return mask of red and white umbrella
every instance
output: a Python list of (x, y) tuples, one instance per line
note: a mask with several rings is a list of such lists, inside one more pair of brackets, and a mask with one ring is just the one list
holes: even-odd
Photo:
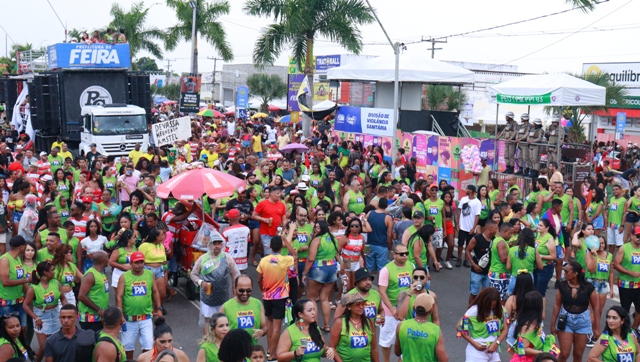
[(269, 104), (268, 106), (268, 110), (272, 112), (276, 111), (280, 111), (281, 109), (279, 107), (272, 104)]
[(227, 197), (233, 195), (235, 191), (242, 192), (246, 189), (246, 185), (245, 181), (223, 172), (217, 170), (204, 168), (197, 169), (186, 171), (172, 178), (158, 186), (156, 192), (158, 197), (163, 198), (167, 198), (171, 195), (178, 200), (195, 200), (199, 199), (205, 194), (211, 198), (216, 198)]

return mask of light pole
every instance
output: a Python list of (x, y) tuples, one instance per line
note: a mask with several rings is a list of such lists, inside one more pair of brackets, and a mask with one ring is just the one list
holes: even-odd
[(197, 71), (196, 66), (195, 42), (196, 42), (196, 18), (198, 5), (197, 1), (190, 1), (189, 4), (192, 8), (193, 9), (192, 28), (192, 40), (191, 69), (191, 73), (195, 75)]
[(399, 61), (401, 44), (397, 42), (395, 43), (391, 40), (384, 27), (380, 21), (375, 11), (368, 0), (366, 0), (369, 7), (376, 20), (387, 38), (394, 51), (395, 57), (394, 89), (394, 120), (392, 126), (392, 154), (391, 156), (392, 160), (391, 167), (394, 172), (396, 158), (397, 124), (399, 120), (399, 107), (400, 109), (399, 100)]

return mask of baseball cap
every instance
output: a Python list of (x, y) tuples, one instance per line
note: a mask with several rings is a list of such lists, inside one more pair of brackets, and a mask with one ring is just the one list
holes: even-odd
[(429, 187), (430, 189), (434, 188), (438, 189), (439, 188), (437, 184), (436, 183), (432, 183)]
[(236, 209), (232, 209), (227, 212), (227, 217), (230, 219), (240, 217), (240, 212)]
[(341, 305), (345, 307), (351, 304), (362, 302), (365, 302), (365, 299), (359, 294), (361, 293), (353, 293), (349, 294), (346, 294), (342, 296), (341, 301)]
[(92, 203), (93, 201), (92, 197), (88, 196), (84, 196), (81, 201), (84, 203)]
[(415, 211), (413, 214), (413, 218), (423, 218), (425, 217), (423, 212), (421, 211)]
[(435, 302), (432, 296), (426, 293), (422, 294), (418, 295), (414, 302), (414, 307), (417, 311), (419, 308), (423, 308), (422, 312), (426, 313), (431, 311)]
[(477, 193), (476, 187), (473, 185), (468, 185), (466, 189), (471, 191), (475, 193), (476, 191)]
[(47, 156), (47, 152), (43, 151), (40, 153), (40, 156)]
[(401, 191), (406, 193), (410, 193), (411, 192), (411, 188), (409, 186), (405, 185), (403, 187), (402, 185)]
[(18, 150), (23, 149), (23, 146), (21, 145), (17, 145), (16, 148)]
[(366, 278), (372, 278), (373, 280), (374, 276), (373, 275), (369, 273), (368, 269), (364, 268), (359, 268), (355, 273), (355, 281), (356, 283)]
[(47, 174), (46, 174), (42, 176), (42, 178), (44, 181), (48, 181), (53, 180), (53, 177), (51, 175)]
[(640, 226), (635, 226), (633, 230), (633, 234), (637, 236), (640, 235)]
[(131, 262), (144, 261), (145, 258), (143, 253), (138, 251), (135, 252), (130, 255), (130, 260)]
[(278, 149), (277, 148), (279, 147), (275, 144), (273, 144), (269, 147), (274, 148)]

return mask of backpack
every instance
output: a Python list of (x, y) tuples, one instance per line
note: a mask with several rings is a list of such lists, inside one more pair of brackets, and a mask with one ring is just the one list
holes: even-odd
[(116, 347), (117, 355), (117, 360), (118, 362), (122, 360), (122, 357), (119, 350), (113, 340), (105, 336), (100, 337), (100, 333), (92, 330), (83, 330), (77, 335), (76, 340), (76, 351), (75, 362), (85, 362), (93, 360), (93, 353), (96, 346), (99, 342), (108, 342)]

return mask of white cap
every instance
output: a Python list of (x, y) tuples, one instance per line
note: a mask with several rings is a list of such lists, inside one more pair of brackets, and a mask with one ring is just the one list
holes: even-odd
[(505, 116), (511, 118), (512, 120), (515, 116), (513, 112), (509, 111), (510, 112), (506, 112)]
[(303, 132), (304, 131), (300, 130), (295, 133), (297, 134), (303, 134)]
[(47, 152), (43, 151), (40, 153), (40, 156), (47, 156)]
[(310, 176), (306, 174), (304, 175), (302, 175), (301, 178), (302, 181), (310, 181)]
[(51, 175), (47, 174), (46, 173), (43, 177), (42, 175), (42, 179), (46, 181), (54, 180), (53, 179), (53, 177)]
[(16, 148), (18, 150), (23, 149), (23, 146), (21, 145), (17, 145)]
[(557, 114), (554, 114), (552, 118), (552, 122), (559, 122), (561, 118), (561, 115)]

